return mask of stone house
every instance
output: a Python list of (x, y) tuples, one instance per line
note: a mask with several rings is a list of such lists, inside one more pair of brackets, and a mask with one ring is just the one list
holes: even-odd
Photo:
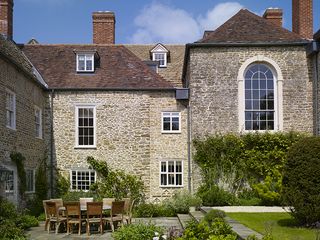
[(16, 203), (19, 202), (19, 195), (18, 188), (20, 181), (18, 177), (16, 165), (11, 161), (10, 154), (16, 152), (21, 153), (25, 158), (24, 165), (26, 172), (26, 195), (32, 195), (35, 191), (35, 171), (40, 161), (46, 157), (46, 152), (45, 129), (44, 124), (45, 118), (44, 111), (47, 101), (47, 97), (44, 91), (46, 84), (26, 57), (15, 44), (0, 34), (0, 95), (1, 99), (0, 104), (0, 133), (1, 137), (0, 146), (0, 195), (5, 197)]
[[(303, 1), (293, 0), (293, 32), (282, 28), (282, 9), (268, 9), (262, 17), (258, 16), (247, 10), (241, 10), (215, 31), (206, 31), (202, 39), (194, 43), (183, 45), (169, 45), (160, 43), (149, 45), (128, 45), (115, 44), (115, 15), (111, 12), (93, 12), (93, 44), (59, 44), (43, 45), (34, 41), (19, 46), (25, 59), (30, 61), (29, 65), (40, 83), (39, 94), (43, 97), (34, 99), (34, 104), (39, 105), (43, 116), (43, 142), (25, 141), (20, 146), (31, 142), (41, 149), (42, 154), (48, 153), (48, 165), (53, 170), (57, 170), (70, 179), (72, 190), (87, 190), (96, 179), (96, 173), (88, 168), (85, 157), (90, 156), (107, 162), (110, 167), (121, 169), (141, 177), (145, 184), (147, 198), (151, 201), (159, 201), (171, 195), (176, 189), (187, 189), (195, 192), (201, 180), (197, 167), (192, 163), (192, 139), (210, 134), (233, 132), (240, 133), (251, 131), (288, 131), (292, 130), (317, 134), (319, 130), (319, 108), (318, 87), (319, 73), (319, 44), (311, 41), (313, 32), (312, 25), (312, 0)], [(12, 0), (0, 0), (0, 4), (6, 2), (12, 8)], [(11, 142), (6, 154), (14, 149)], [(56, 172), (52, 171), (50, 175), (51, 183)], [(5, 14), (0, 19), (11, 19)], [(319, 42), (319, 32), (314, 37)]]

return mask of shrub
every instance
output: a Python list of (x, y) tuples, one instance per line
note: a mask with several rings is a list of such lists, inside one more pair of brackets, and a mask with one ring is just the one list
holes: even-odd
[(226, 215), (224, 211), (220, 210), (213, 209), (211, 210), (207, 213), (206, 214), (204, 218), (204, 220), (208, 222), (209, 223), (214, 222), (215, 219), (219, 218), (223, 219)]
[(0, 239), (3, 240), (18, 240), (27, 239), (24, 233), (23, 229), (20, 228), (16, 226), (15, 222), (9, 219), (0, 219)]
[(150, 224), (144, 224), (140, 223), (138, 224), (134, 224), (126, 225), (120, 228), (115, 232), (112, 235), (115, 240), (130, 240), (153, 239), (157, 234), (159, 237), (159, 239), (163, 239), (160, 237), (162, 236), (164, 232), (163, 228), (155, 226), (156, 225)]
[(134, 211), (133, 213), (134, 217), (153, 217), (155, 216), (157, 212), (156, 207), (157, 209), (157, 205), (149, 203), (143, 203), (136, 206), (135, 205)]
[(237, 239), (237, 235), (231, 230), (231, 226), (227, 224), (224, 220), (220, 218), (216, 218), (213, 222), (209, 223), (207, 221), (203, 220), (199, 223), (195, 222), (196, 221), (191, 221), (186, 228), (182, 237), (177, 239), (182, 240), (235, 240)]
[(214, 195), (211, 191), (212, 187), (217, 185), (227, 187), (230, 192), (237, 196), (244, 189), (248, 188), (248, 183), (251, 189), (255, 188), (258, 197), (262, 199), (263, 203), (267, 203), (272, 205), (280, 202), (281, 182), (281, 174), (287, 158), (287, 151), (294, 143), (301, 139), (304, 135), (292, 132), (288, 133), (252, 133), (240, 135), (231, 134), (210, 136), (205, 139), (195, 139), (194, 144), (196, 151), (194, 159), (200, 168), (203, 176), (204, 183), (203, 187), (208, 189), (201, 192)]
[(38, 226), (38, 221), (35, 217), (19, 213), (14, 205), (8, 201), (0, 197), (0, 239), (26, 239), (26, 237), (24, 233), (24, 230), (34, 226)]
[(211, 189), (206, 186), (201, 186), (198, 191), (198, 196), (202, 199), (203, 203), (203, 205), (208, 206), (227, 206), (234, 205), (238, 202), (237, 201), (236, 197), (232, 194), (222, 189), (217, 186), (211, 186)]
[(244, 189), (243, 191), (239, 193), (238, 198), (238, 204), (241, 206), (258, 206), (262, 204), (261, 202), (262, 202), (260, 198), (257, 195), (256, 191), (251, 190), (247, 189)]
[(189, 208), (192, 206), (197, 207), (197, 208), (201, 206), (202, 202), (201, 198), (197, 196), (193, 195), (187, 191), (179, 191), (175, 193), (172, 198), (164, 202), (164, 204), (167, 204), (173, 208), (177, 214), (178, 213), (185, 214), (189, 212)]
[(121, 170), (113, 170), (108, 166), (106, 162), (96, 160), (92, 157), (87, 157), (87, 161), (93, 169), (97, 171), (98, 176), (100, 179), (98, 182), (92, 185), (91, 190), (95, 191), (99, 198), (108, 197), (114, 197), (117, 199), (121, 199), (127, 197), (134, 199), (136, 203), (143, 202), (144, 198), (144, 184), (142, 180), (138, 177), (134, 175), (128, 174)]
[(173, 208), (168, 204), (165, 203), (161, 204), (143, 203), (136, 206), (133, 213), (134, 217), (172, 217), (176, 216), (176, 212), (174, 208)]
[(22, 215), (18, 217), (15, 222), (16, 222), (17, 227), (18, 227), (25, 230), (30, 228), (32, 227), (36, 227), (40, 224), (39, 223), (36, 217), (28, 215)]
[(288, 160), (284, 168), (283, 182), (283, 196), (285, 205), (294, 207), (291, 209), (293, 217), (297, 219), (302, 224), (313, 224), (318, 221), (320, 221), (320, 196), (319, 192), (320, 186), (320, 182), (319, 178), (320, 172), (320, 137), (310, 137), (296, 143), (290, 150), (288, 154)]

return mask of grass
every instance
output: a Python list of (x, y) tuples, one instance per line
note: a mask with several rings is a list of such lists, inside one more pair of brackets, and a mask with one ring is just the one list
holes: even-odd
[(315, 230), (299, 227), (298, 227), (296, 222), (289, 213), (227, 213), (227, 215), (233, 219), (254, 230), (264, 235), (268, 233), (272, 234), (274, 240), (317, 240), (317, 231)]

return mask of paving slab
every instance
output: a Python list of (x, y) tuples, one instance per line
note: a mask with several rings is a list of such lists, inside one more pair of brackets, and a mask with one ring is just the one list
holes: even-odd
[(111, 235), (112, 234), (111, 230), (105, 230), (104, 234), (97, 233), (93, 233), (89, 236), (86, 235), (84, 227), (81, 236), (76, 233), (71, 234), (61, 233), (55, 234), (52, 230), (49, 234), (48, 232), (44, 230), (44, 222), (40, 222), (40, 224), (38, 227), (34, 227), (30, 229), (30, 230), (26, 232), (29, 240), (54, 240), (63, 239), (74, 240), (83, 239), (94, 240), (109, 239), (113, 239)]
[(185, 229), (188, 223), (189, 222), (193, 219), (192, 218), (189, 214), (177, 214), (177, 216), (181, 225), (183, 229)]
[(193, 211), (188, 213), (192, 216), (190, 217), (192, 217), (198, 222), (199, 222), (204, 218), (205, 214), (201, 211)]
[[(40, 224), (38, 227), (34, 227), (27, 231), (28, 239), (33, 240), (57, 240), (62, 239), (75, 240), (86, 239), (90, 240), (113, 239), (111, 229), (105, 230), (104, 234), (97, 233), (93, 233), (89, 236), (86, 235), (84, 227), (80, 236), (76, 233), (71, 234), (61, 233), (55, 234), (54, 231), (49, 233), (44, 230), (44, 222), (40, 222)], [(161, 218), (136, 218), (132, 219), (133, 224), (140, 222), (146, 223), (150, 223), (163, 227), (167, 230), (171, 228), (182, 229), (182, 227), (177, 217), (163, 217)]]
[(253, 212), (251, 213), (268, 212), (270, 213), (275, 212), (290, 212), (290, 211), (289, 207), (282, 207), (264, 206), (220, 206), (218, 207), (202, 207), (201, 209), (206, 212), (210, 211), (211, 209), (215, 209), (222, 210), (226, 212), (234, 213), (239, 212), (249, 212), (247, 213)]

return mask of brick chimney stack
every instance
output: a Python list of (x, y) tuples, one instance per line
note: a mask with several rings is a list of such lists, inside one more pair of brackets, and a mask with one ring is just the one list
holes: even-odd
[(13, 35), (13, 0), (0, 0), (0, 34), (1, 34), (5, 35), (8, 39), (12, 39)]
[(263, 15), (263, 19), (264, 18), (270, 22), (280, 27), (282, 27), (283, 23), (283, 13), (282, 9), (276, 8), (268, 8)]
[(113, 12), (105, 11), (98, 11), (100, 12), (95, 12), (92, 14), (93, 24), (93, 43), (96, 44), (114, 44), (115, 42), (115, 15)]
[(314, 38), (313, 37), (313, 0), (292, 0), (292, 31), (300, 35), (305, 38), (310, 39)]

